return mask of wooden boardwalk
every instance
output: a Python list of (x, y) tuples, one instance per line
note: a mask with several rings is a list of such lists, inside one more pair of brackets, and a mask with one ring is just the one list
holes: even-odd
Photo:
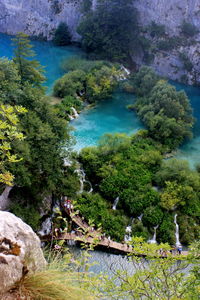
[[(70, 233), (64, 232), (66, 233), (57, 234), (53, 236), (53, 239), (58, 240), (74, 241), (78, 243), (82, 243), (90, 245), (91, 244), (100, 247), (105, 250), (108, 251), (108, 250), (115, 253), (119, 253), (123, 254), (134, 253), (134, 250), (132, 246), (126, 243), (119, 243), (114, 241), (109, 238), (105, 237), (105, 236), (100, 230), (96, 230), (92, 227), (82, 218), (78, 215), (76, 215), (72, 212), (69, 212), (64, 206), (63, 208), (64, 210), (67, 215), (71, 218), (72, 222), (76, 224), (78, 226), (78, 230)], [(187, 256), (189, 252), (185, 251), (182, 251), (182, 255)], [(145, 254), (141, 254), (141, 256), (146, 256)], [(159, 256), (164, 257), (162, 254)]]
[(107, 239), (109, 238), (102, 237), (104, 238), (100, 238), (97, 236), (93, 236), (92, 237), (93, 233), (91, 233), (91, 236), (87, 236), (79, 234), (71, 233), (65, 233), (60, 235), (55, 239), (60, 240), (71, 240), (83, 243), (96, 245), (99, 246), (100, 246), (106, 249), (106, 248), (114, 252), (118, 252), (127, 254), (132, 252), (132, 246), (130, 245), (120, 243)]

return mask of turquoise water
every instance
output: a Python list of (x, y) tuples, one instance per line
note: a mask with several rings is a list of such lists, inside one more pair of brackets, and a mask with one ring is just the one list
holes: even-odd
[[(37, 56), (35, 57), (40, 63), (44, 67), (45, 73), (47, 80), (44, 85), (48, 87), (48, 91), (50, 91), (53, 85), (54, 81), (63, 75), (61, 66), (63, 60), (71, 58), (73, 56), (81, 56), (83, 53), (79, 48), (71, 46), (65, 47), (55, 47), (51, 42), (32, 41), (33, 46), (34, 46), (33, 50), (36, 52)], [(0, 57), (4, 56), (8, 58), (12, 58), (13, 54), (13, 49), (12, 44), (11, 37), (4, 34), (0, 34)]]
[(176, 157), (179, 159), (187, 159), (191, 167), (193, 167), (198, 164), (200, 163), (200, 88), (196, 87), (193, 87), (185, 85), (172, 82), (176, 87), (178, 91), (179, 90), (184, 89), (189, 98), (190, 99), (193, 110), (193, 114), (196, 120), (194, 125), (193, 132), (193, 139), (187, 143), (182, 146), (178, 151)]
[(117, 132), (130, 134), (135, 132), (139, 129), (143, 127), (141, 123), (134, 112), (130, 111), (126, 108), (127, 105), (133, 103), (134, 99), (133, 95), (125, 93), (116, 92), (111, 99), (107, 99), (99, 103), (95, 108), (91, 109), (86, 109), (80, 114), (79, 118), (75, 119), (71, 123), (75, 130), (74, 134), (76, 138), (77, 142), (76, 146), (74, 147), (77, 151), (84, 147), (93, 145), (97, 144), (98, 141), (101, 136), (106, 133), (115, 133)]
[[(74, 149), (79, 150), (86, 146), (95, 145), (104, 133), (113, 133), (118, 132), (130, 134), (135, 132), (143, 126), (134, 113), (126, 109), (126, 105), (130, 104), (134, 102), (134, 96), (129, 94), (117, 92), (113, 95), (113, 98), (105, 100), (98, 104), (98, 106), (89, 110), (85, 109), (80, 115), (79, 118), (71, 122), (71, 123), (75, 130), (74, 132), (77, 142)], [(48, 42), (33, 41), (34, 49), (37, 54), (37, 58), (45, 68), (47, 80), (45, 84), (50, 92), (54, 81), (60, 77), (63, 73), (61, 67), (62, 61), (75, 55), (79, 56), (83, 55), (80, 49), (75, 47), (56, 47)], [(188, 143), (182, 146), (178, 151), (176, 158), (187, 159), (192, 167), (200, 161), (200, 88), (188, 86), (172, 82), (178, 90), (184, 89), (189, 97), (194, 111), (194, 115), (196, 119), (196, 123), (194, 127), (194, 138)], [(11, 43), (11, 37), (1, 34), (0, 35), (0, 56), (11, 58), (13, 54), (13, 49)]]

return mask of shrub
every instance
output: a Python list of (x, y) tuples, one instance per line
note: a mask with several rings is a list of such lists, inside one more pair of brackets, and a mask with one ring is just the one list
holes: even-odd
[(181, 26), (181, 31), (184, 35), (188, 37), (192, 37), (197, 34), (199, 33), (199, 32), (198, 28), (194, 25), (188, 22), (184, 21), (183, 22)]
[(16, 204), (18, 203), (11, 205), (11, 209), (10, 207), (11, 212), (15, 214), (17, 216), (21, 218), (24, 222), (28, 224), (35, 230), (36, 230), (39, 228), (40, 222), (40, 215), (36, 209), (35, 208), (35, 207), (30, 205), (26, 207), (22, 204)]
[(181, 53), (180, 52), (179, 57), (183, 64), (185, 69), (189, 72), (192, 71), (193, 67), (193, 64), (192, 63), (186, 54), (187, 53)]
[(152, 21), (149, 28), (150, 35), (153, 37), (158, 36), (156, 37), (161, 37), (165, 35), (165, 25), (159, 24), (155, 23), (157, 22)]
[(66, 46), (70, 44), (71, 42), (71, 35), (69, 31), (68, 27), (66, 23), (62, 22), (62, 24), (61, 22), (55, 32), (53, 40), (54, 44), (58, 46)]

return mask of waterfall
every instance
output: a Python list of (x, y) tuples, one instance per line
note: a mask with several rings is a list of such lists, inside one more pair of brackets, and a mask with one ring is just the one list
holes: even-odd
[(74, 118), (78, 118), (79, 116), (79, 115), (74, 107), (71, 107), (71, 109), (73, 113)]
[(76, 172), (79, 178), (80, 184), (80, 189), (78, 193), (78, 194), (82, 194), (84, 189), (84, 183), (88, 183), (88, 184), (90, 188), (88, 192), (89, 193), (91, 193), (93, 190), (92, 185), (90, 181), (86, 180), (86, 175), (83, 169), (79, 168), (75, 170), (75, 174)]
[(153, 239), (148, 240), (148, 243), (152, 244), (156, 244), (157, 243), (156, 238), (156, 236), (158, 225), (154, 227), (154, 234), (152, 238)]
[(119, 195), (114, 201), (112, 208), (114, 210), (116, 210), (116, 208), (118, 204), (120, 197), (119, 199)]
[(65, 157), (67, 158), (64, 158), (63, 163), (64, 168), (65, 167), (69, 167), (72, 166), (72, 162), (69, 158)]
[(40, 231), (37, 233), (41, 236), (49, 235), (51, 233), (52, 225), (51, 218), (49, 217), (42, 223)]
[(126, 233), (124, 237), (124, 241), (127, 242), (131, 241), (133, 239), (131, 237), (132, 229), (130, 225), (128, 225), (125, 230)]
[(139, 216), (138, 217), (139, 221), (142, 221), (143, 213)]
[(176, 247), (180, 246), (181, 244), (179, 238), (179, 226), (177, 222), (177, 214), (175, 214), (174, 219), (174, 223), (176, 226), (175, 236), (176, 238)]

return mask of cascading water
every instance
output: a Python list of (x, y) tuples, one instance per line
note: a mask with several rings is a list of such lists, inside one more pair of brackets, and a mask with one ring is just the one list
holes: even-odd
[(156, 244), (157, 243), (156, 238), (157, 231), (158, 225), (154, 227), (154, 234), (152, 238), (153, 239), (148, 240), (148, 243), (152, 244)]
[(182, 246), (181, 245), (179, 238), (179, 226), (177, 222), (177, 214), (175, 214), (174, 219), (174, 223), (176, 227), (175, 235), (176, 239), (176, 247)]
[(42, 223), (40, 231), (37, 233), (41, 236), (49, 235), (51, 233), (52, 225), (51, 217), (49, 217)]
[(125, 233), (126, 231), (126, 233), (124, 237), (124, 241), (127, 242), (131, 241), (133, 239), (131, 237), (132, 229), (130, 225), (129, 224), (126, 228)]
[(139, 216), (138, 217), (139, 221), (142, 221), (143, 213)]
[(87, 192), (90, 193), (93, 191), (92, 184), (91, 185), (90, 181), (86, 180), (86, 175), (83, 169), (79, 168), (75, 170), (75, 174), (76, 172), (79, 178), (80, 184), (80, 189), (78, 193), (78, 194), (82, 194), (84, 189), (84, 183), (88, 183), (89, 187), (90, 185), (90, 190)]
[(119, 200), (119, 198), (120, 200), (119, 195), (114, 201), (112, 208), (114, 210), (116, 210)]
[(69, 118), (71, 121), (79, 117), (79, 115), (75, 108), (73, 107), (71, 107), (72, 114), (68, 116), (70, 117)]

